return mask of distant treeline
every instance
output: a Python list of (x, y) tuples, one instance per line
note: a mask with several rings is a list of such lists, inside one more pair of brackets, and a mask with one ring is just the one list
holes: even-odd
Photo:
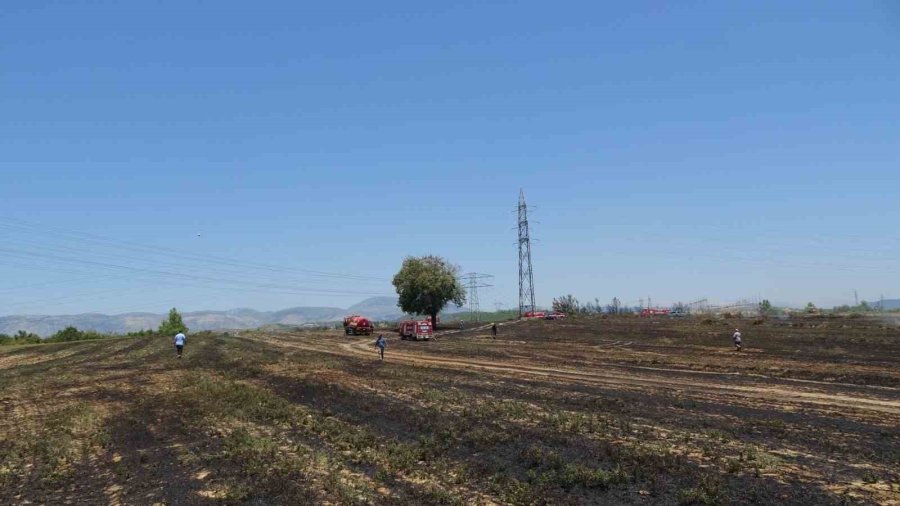
[(109, 338), (115, 336), (92, 331), (82, 331), (73, 326), (70, 326), (57, 332), (48, 338), (44, 339), (35, 334), (21, 330), (16, 334), (11, 336), (4, 334), (0, 334), (0, 345), (32, 344), (66, 342)]
[[(114, 334), (105, 334), (90, 330), (82, 331), (73, 326), (69, 326), (57, 332), (47, 339), (42, 339), (38, 335), (22, 330), (12, 336), (0, 334), (0, 345), (51, 343), (104, 339), (118, 336)], [(162, 322), (157, 331), (149, 330), (142, 330), (125, 334), (129, 336), (143, 336), (162, 335), (173, 336), (179, 332), (187, 332), (188, 328), (184, 324), (181, 316), (176, 309), (171, 308), (168, 319)]]

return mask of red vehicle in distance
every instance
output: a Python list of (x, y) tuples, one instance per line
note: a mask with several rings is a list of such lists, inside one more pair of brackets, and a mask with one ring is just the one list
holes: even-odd
[(433, 335), (433, 327), (429, 320), (418, 321), (416, 320), (406, 320), (399, 323), (398, 332), (402, 340), (430, 340)]
[(671, 313), (671, 309), (651, 308), (645, 308), (641, 310), (640, 315), (642, 317), (647, 317), (661, 315), (667, 315)]

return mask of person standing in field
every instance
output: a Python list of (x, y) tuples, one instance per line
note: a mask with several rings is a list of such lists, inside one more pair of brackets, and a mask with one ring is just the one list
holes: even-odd
[(733, 341), (735, 348), (736, 351), (741, 351), (742, 349), (742, 343), (741, 334), (739, 330), (740, 329), (735, 329), (735, 331), (733, 335)]
[(374, 344), (379, 350), (380, 358), (383, 362), (384, 358), (384, 353), (386, 346), (386, 341), (384, 337), (380, 334)]
[(496, 337), (498, 333), (498, 327), (496, 323), (493, 323), (491, 329), (493, 338), (497, 338)]
[(186, 336), (181, 331), (175, 335), (174, 342), (178, 358), (182, 358), (182, 354), (183, 350), (186, 340)]

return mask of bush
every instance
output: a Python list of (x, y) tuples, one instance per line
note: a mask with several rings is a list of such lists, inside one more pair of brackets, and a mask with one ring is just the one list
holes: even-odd
[(45, 341), (46, 342), (65, 342), (98, 339), (109, 337), (94, 331), (81, 331), (72, 325), (64, 329), (59, 331)]
[(0, 345), (36, 344), (42, 342), (39, 336), (35, 334), (21, 330), (15, 335), (11, 336), (4, 334), (0, 334)]
[(83, 333), (73, 326), (69, 326), (64, 329), (59, 331), (49, 338), (48, 341), (57, 342), (64, 342), (80, 340), (83, 336)]
[(129, 337), (140, 337), (151, 336), (155, 335), (155, 331), (152, 329), (142, 329), (138, 331), (128, 332), (126, 335)]

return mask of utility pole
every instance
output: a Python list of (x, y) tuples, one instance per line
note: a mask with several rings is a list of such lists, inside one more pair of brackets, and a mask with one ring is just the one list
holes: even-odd
[(884, 311), (884, 297), (882, 293), (880, 296), (880, 301), (879, 305), (880, 311), (882, 314)]
[(471, 321), (479, 321), (480, 306), (478, 294), (478, 288), (485, 288), (493, 286), (482, 281), (494, 277), (491, 275), (471, 272), (461, 276), (460, 279), (466, 283), (468, 290), (468, 301)]
[(535, 303), (531, 249), (530, 233), (527, 212), (527, 206), (525, 198), (524, 191), (520, 189), (518, 208), (518, 239), (519, 261), (519, 318), (523, 317), (525, 311), (535, 311)]

